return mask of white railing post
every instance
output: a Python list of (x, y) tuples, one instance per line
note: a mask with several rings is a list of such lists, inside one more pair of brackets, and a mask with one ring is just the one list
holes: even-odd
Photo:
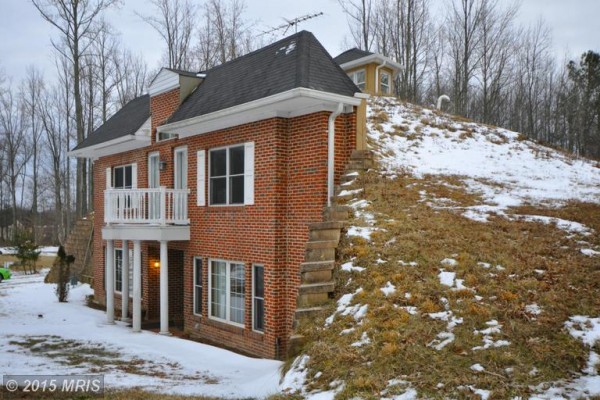
[(160, 188), (160, 224), (165, 226), (166, 222), (167, 200), (167, 194), (166, 187), (162, 186)]

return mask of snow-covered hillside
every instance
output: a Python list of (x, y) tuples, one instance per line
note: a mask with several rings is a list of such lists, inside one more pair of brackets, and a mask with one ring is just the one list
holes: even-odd
[(336, 271), (336, 301), (327, 307), (321, 318), (306, 322), (301, 333), (308, 337), (308, 345), (291, 366), (280, 388), (308, 399), (374, 398), (391, 399), (459, 398), (574, 399), (600, 396), (600, 298), (596, 289), (600, 276), (600, 163), (576, 158), (525, 139), (523, 135), (385, 98), (371, 98), (368, 109), (368, 143), (375, 152), (378, 166), (366, 172), (349, 176), (337, 198), (355, 212), (338, 252), (340, 257)]
[(370, 117), (369, 134), (379, 154), (382, 167), (388, 174), (393, 175), (399, 170), (408, 170), (417, 176), (434, 175), (458, 175), (470, 190), (482, 195), (485, 204), (467, 208), (465, 216), (484, 221), (490, 212), (503, 214), (507, 208), (527, 204), (559, 206), (570, 200), (600, 203), (600, 163), (583, 159), (578, 159), (555, 150), (526, 140), (520, 134), (500, 128), (465, 121), (431, 110), (400, 102), (391, 98), (377, 98), (371, 102), (368, 112)]

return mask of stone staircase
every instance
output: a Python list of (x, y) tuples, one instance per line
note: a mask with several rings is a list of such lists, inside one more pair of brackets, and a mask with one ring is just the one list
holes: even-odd
[[(351, 209), (347, 206), (339, 205), (337, 195), (332, 200), (332, 205), (323, 209), (323, 222), (309, 224), (309, 239), (306, 245), (305, 261), (300, 266), (301, 282), (298, 292), (297, 305), (293, 327), (295, 332), (303, 319), (310, 318), (322, 311), (324, 306), (334, 297), (335, 288), (334, 277), (334, 269), (336, 258), (336, 252), (343, 229), (348, 220)], [(344, 173), (339, 180), (341, 185), (336, 188), (336, 194), (347, 188), (342, 185), (356, 179), (358, 175), (373, 166), (373, 154), (369, 151), (362, 151), (356, 150), (352, 154)], [(290, 338), (289, 353), (293, 354), (298, 351), (303, 343), (303, 337), (295, 333)]]
[(71, 267), (71, 271), (77, 276), (80, 281), (91, 284), (92, 274), (91, 263), (92, 265), (93, 245), (94, 213), (92, 213), (86, 217), (78, 220), (71, 231), (64, 245), (66, 253), (75, 257), (75, 260)]

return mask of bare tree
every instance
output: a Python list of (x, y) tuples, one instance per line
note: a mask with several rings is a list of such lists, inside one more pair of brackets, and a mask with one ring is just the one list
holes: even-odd
[[(85, 138), (84, 115), (84, 109), (81, 92), (81, 69), (82, 57), (97, 34), (95, 23), (103, 11), (118, 2), (118, 0), (32, 0), (33, 4), (44, 19), (57, 29), (61, 35), (60, 40), (52, 42), (55, 49), (70, 61), (73, 79), (73, 97), (75, 108), (75, 115), (78, 143)], [(77, 162), (76, 207), (76, 216), (80, 217), (87, 213), (87, 173), (86, 162), (79, 158)]]
[(157, 13), (144, 16), (145, 15), (138, 14), (142, 19), (158, 32), (167, 46), (166, 60), (169, 68), (173, 68), (186, 70), (191, 67), (190, 46), (193, 35), (197, 9), (195, 5), (188, 0), (151, 0), (150, 3), (154, 5)]
[(143, 94), (147, 85), (149, 76), (147, 65), (141, 55), (134, 55), (128, 50), (123, 50), (116, 54), (115, 73), (116, 102), (117, 108), (121, 108), (131, 100)]
[(477, 67), (478, 75), (481, 85), (481, 110), (478, 116), (484, 123), (502, 124), (500, 108), (505, 100), (506, 91), (512, 78), (511, 61), (516, 51), (516, 31), (513, 27), (515, 17), (518, 11), (518, 4), (514, 3), (501, 10), (498, 0), (487, 0), (482, 3), (483, 9), (480, 26), (481, 34), (480, 61)]
[(44, 81), (41, 72), (32, 66), (27, 69), (27, 74), (21, 90), (24, 109), (29, 118), (29, 135), (31, 142), (32, 172), (32, 190), (31, 194), (32, 198), (31, 202), (32, 222), (32, 234), (34, 241), (38, 240), (36, 228), (39, 224), (38, 206), (39, 188), (39, 154), (42, 131), (42, 125), (40, 121), (40, 104), (42, 95), (44, 88)]
[(30, 154), (27, 138), (27, 124), (23, 102), (16, 99), (10, 89), (1, 94), (0, 101), (0, 135), (2, 135), (2, 142), (4, 146), (5, 156), (7, 187), (11, 197), (12, 215), (12, 239), (14, 240), (18, 232), (18, 215), (19, 205), (17, 200), (18, 184), (24, 173)]
[(485, 9), (484, 5), (487, 0), (452, 0), (450, 5), (446, 23), (447, 27), (450, 60), (453, 71), (453, 99), (455, 106), (455, 112), (466, 116), (470, 115), (469, 109), (470, 97), (470, 87), (479, 61), (478, 56), (478, 50), (481, 41), (480, 28)]
[(372, 4), (372, 0), (338, 0), (339, 3), (347, 17), (350, 30), (355, 46), (364, 50), (370, 51), (374, 41), (374, 15), (373, 17), (374, 12)]

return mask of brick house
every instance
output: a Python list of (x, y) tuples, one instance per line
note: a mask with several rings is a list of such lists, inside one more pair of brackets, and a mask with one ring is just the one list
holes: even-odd
[(139, 332), (143, 322), (159, 322), (161, 335), (177, 326), (194, 338), (261, 357), (276, 358), (284, 357), (290, 343), (301, 281), (300, 267), (306, 256), (309, 224), (322, 222), (333, 191), (353, 151), (363, 149), (365, 129), (357, 125), (357, 119), (364, 123), (365, 96), (310, 32), (303, 31), (202, 73), (163, 68), (151, 83), (148, 94), (131, 101), (69, 153), (73, 156), (94, 160), (94, 289), (96, 302), (105, 306), (108, 323), (114, 323), (115, 310)]

